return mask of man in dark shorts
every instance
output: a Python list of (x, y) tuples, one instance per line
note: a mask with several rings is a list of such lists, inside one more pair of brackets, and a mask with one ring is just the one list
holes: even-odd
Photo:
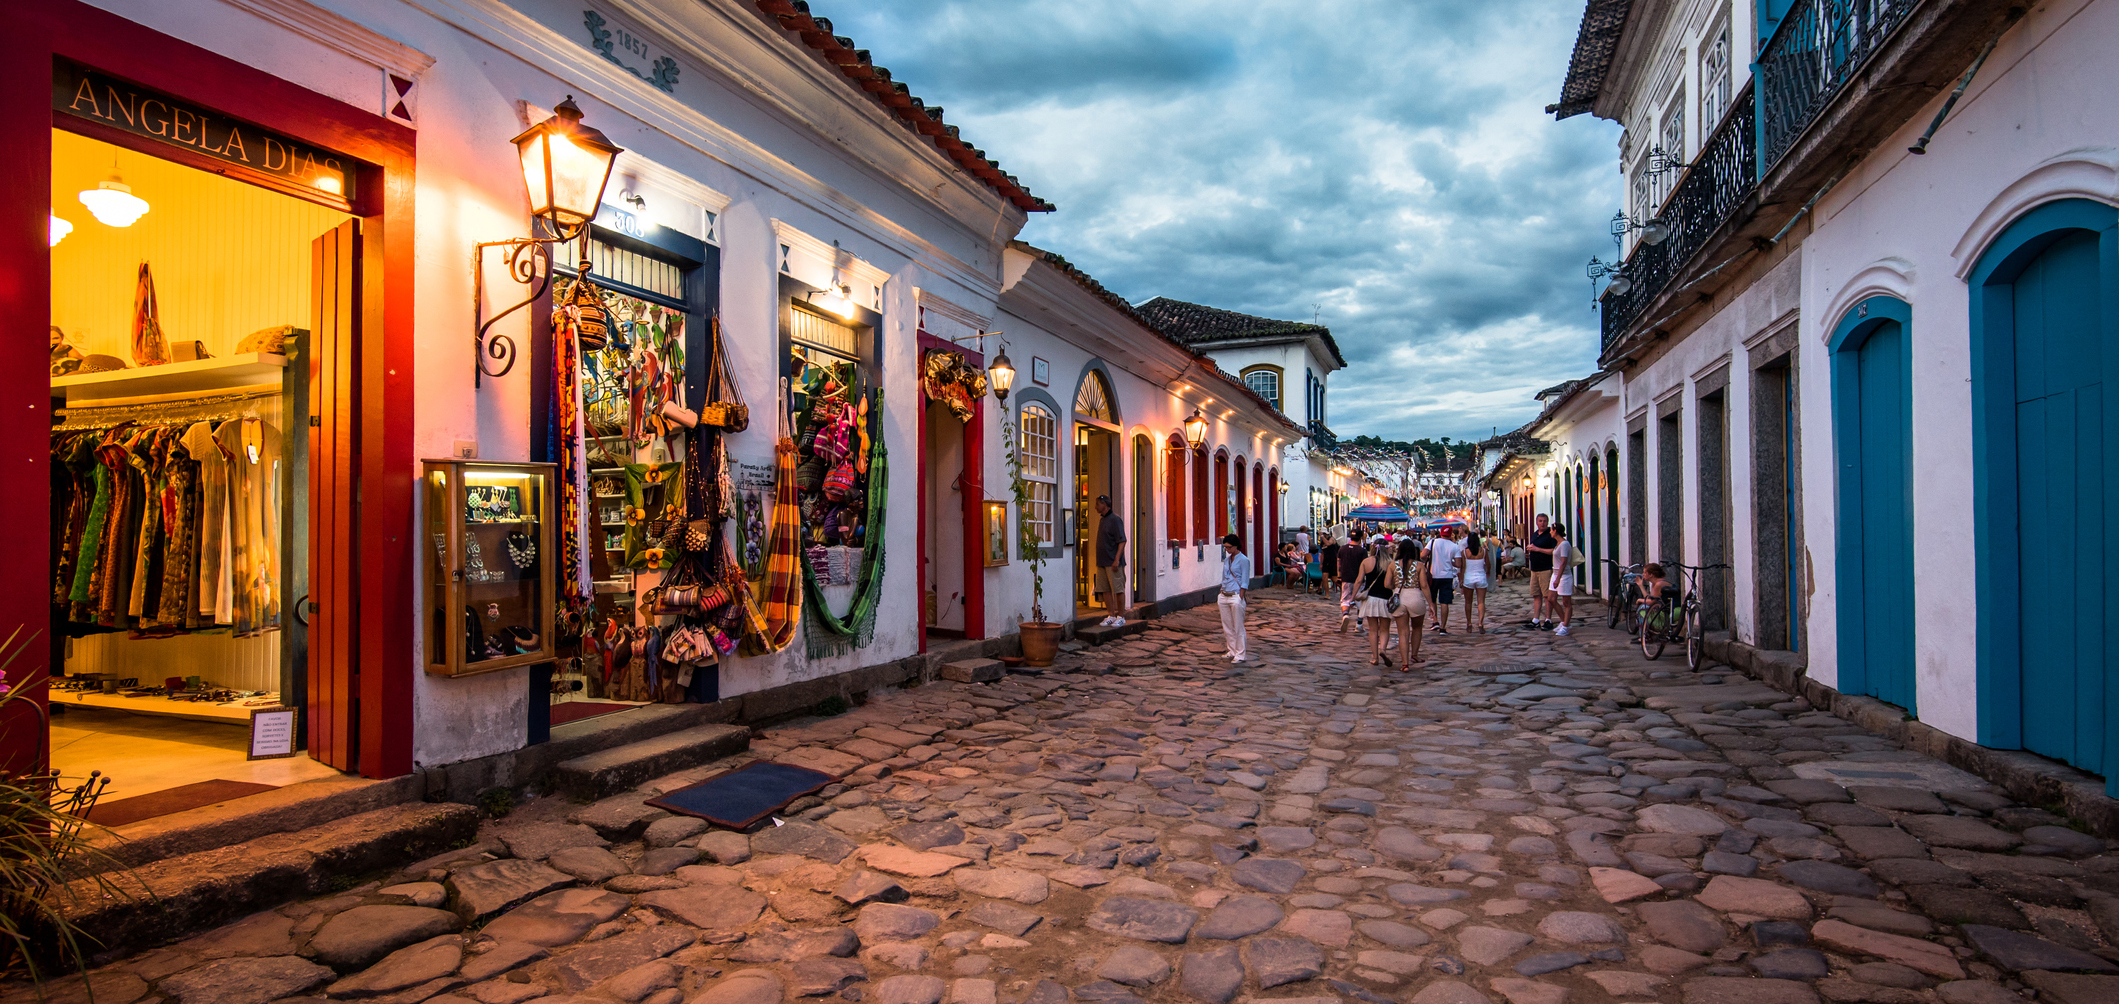
[(1535, 629), (1551, 628), (1558, 613), (1558, 606), (1550, 592), (1550, 582), (1553, 572), (1553, 553), (1559, 542), (1550, 529), (1550, 517), (1544, 513), (1536, 516), (1536, 527), (1526, 547), (1533, 597), (1533, 615), (1528, 626)]

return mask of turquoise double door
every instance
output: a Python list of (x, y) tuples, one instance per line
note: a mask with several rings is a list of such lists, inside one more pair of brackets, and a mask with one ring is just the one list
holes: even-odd
[(2112, 206), (2070, 199), (2033, 209), (1997, 238), (1970, 275), (1973, 349), (1976, 553), (1962, 567), (1976, 571), (1981, 617), (1979, 655), (1979, 741), (1988, 746), (2026, 749), (2119, 781), (2119, 738), (2107, 726), (2119, 717), (2119, 653), (2108, 634), (2119, 608), (2119, 590), (2111, 589), (2115, 524), (2109, 504), (2119, 413), (2102, 402), (2106, 368), (2119, 363), (2118, 228)]

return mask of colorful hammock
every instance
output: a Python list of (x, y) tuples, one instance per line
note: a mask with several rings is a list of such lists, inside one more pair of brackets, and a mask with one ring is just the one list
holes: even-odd
[(796, 498), (795, 474), (797, 463), (797, 448), (792, 438), (783, 435), (775, 446), (775, 491), (771, 517), (764, 574), (755, 593), (762, 594), (759, 612), (766, 630), (753, 637), (757, 651), (748, 654), (767, 654), (780, 651), (792, 642), (802, 611), (803, 590), (801, 582), (802, 561), (799, 538), (801, 517)]
[[(866, 527), (862, 564), (853, 602), (843, 620), (830, 612), (817, 585), (814, 567), (806, 558), (803, 562), (804, 587), (813, 616), (808, 619), (808, 653), (812, 658), (844, 653), (849, 648), (864, 648), (871, 643), (882, 592), (884, 555), (882, 522), (888, 485), (887, 456), (882, 436), (875, 435), (870, 446)], [(882, 414), (882, 390), (872, 391), (870, 416)]]

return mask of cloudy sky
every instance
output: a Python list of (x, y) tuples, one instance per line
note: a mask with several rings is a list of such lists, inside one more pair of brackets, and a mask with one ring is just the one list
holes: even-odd
[(1578, 0), (983, 0), (815, 0), (813, 6), (931, 104), (1059, 211), (1033, 217), (1022, 238), (1062, 254), (1135, 303), (1158, 294), (1286, 320), (1316, 318), (1331, 327), (1350, 365), (1331, 377), (1330, 424), (1339, 435), (1482, 437), (1534, 417), (1533, 391), (1593, 369), (1597, 327), (1582, 266), (1590, 255), (1612, 253), (1604, 222), (1619, 205), (1615, 125), (1581, 116), (1557, 124), (1541, 110), (1556, 97), (1582, 8)]

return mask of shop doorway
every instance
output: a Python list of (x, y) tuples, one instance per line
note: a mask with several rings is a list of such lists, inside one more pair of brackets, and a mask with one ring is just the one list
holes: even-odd
[(1156, 483), (1153, 460), (1155, 452), (1153, 442), (1145, 435), (1136, 434), (1133, 438), (1133, 514), (1129, 524), (1130, 549), (1133, 568), (1132, 582), (1133, 602), (1137, 604), (1153, 602), (1155, 598), (1155, 519), (1152, 496), (1148, 488)]
[(1097, 535), (1102, 524), (1094, 502), (1101, 497), (1111, 497), (1114, 514), (1123, 512), (1123, 501), (1116, 492), (1117, 476), (1118, 436), (1110, 430), (1086, 424), (1077, 424), (1075, 442), (1076, 499), (1074, 508), (1076, 552), (1075, 599), (1078, 618), (1100, 618), (1124, 612), (1125, 597), (1107, 595), (1107, 591), (1122, 591), (1127, 586), (1123, 575), (1113, 575), (1109, 583), (1098, 582), (1097, 573)]
[(925, 545), (922, 556), (926, 578), (924, 606), (927, 634), (937, 638), (965, 638), (965, 603), (968, 591), (965, 571), (964, 500), (968, 489), (963, 480), (965, 427), (944, 402), (928, 400), (924, 407), (926, 477), (922, 486)]
[(311, 778), (335, 775), (355, 762), (350, 742), (326, 754), (333, 727), (312, 721), (308, 732), (319, 758), (290, 740), (284, 757), (251, 760), (251, 716), (260, 707), (309, 710), (314, 528), (333, 525), (311, 483), (312, 408), (336, 366), (311, 362), (332, 358), (346, 332), (338, 322), (358, 301), (357, 222), (346, 212), (72, 132), (54, 129), (50, 181), (54, 222), (50, 258), (52, 549), (48, 566), (50, 667), (49, 763), (64, 776), (100, 771), (111, 780), (98, 816), (120, 809), (128, 820), (174, 812)]

